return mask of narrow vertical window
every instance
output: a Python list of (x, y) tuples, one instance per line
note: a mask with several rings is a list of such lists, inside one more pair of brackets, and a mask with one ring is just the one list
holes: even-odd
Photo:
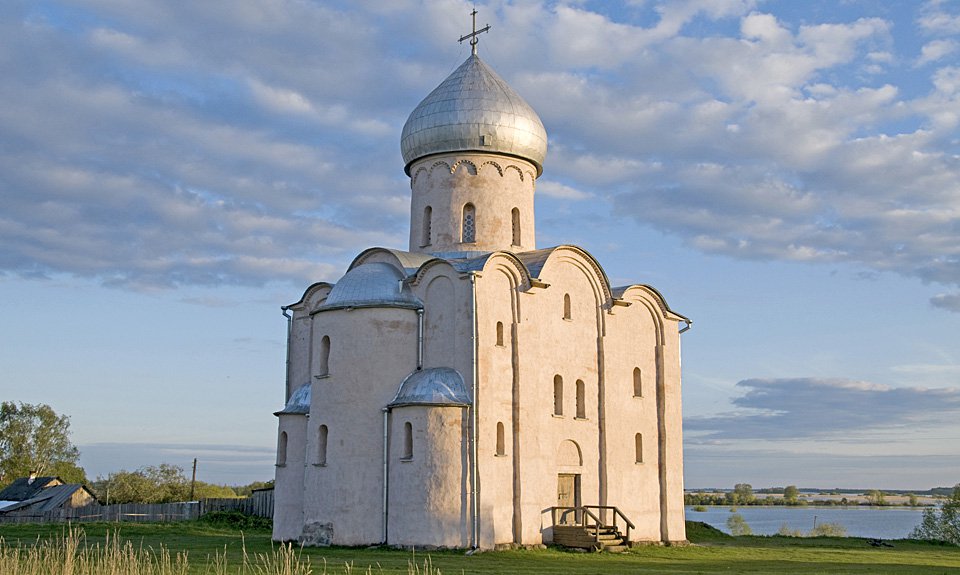
[(404, 449), (402, 459), (413, 459), (413, 445), (412, 424), (409, 422), (405, 422), (404, 427)]
[(504, 346), (504, 327), (503, 322), (497, 322), (496, 327), (496, 346)]
[(327, 459), (328, 426), (324, 425), (320, 425), (318, 430), (317, 441), (317, 465), (326, 465)]
[(432, 206), (427, 206), (424, 210), (423, 220), (422, 246), (429, 246), (432, 242)]
[(277, 458), (277, 466), (285, 466), (287, 457), (287, 449), (288, 437), (286, 431), (281, 432), (278, 443)]
[(496, 432), (496, 455), (500, 456), (505, 455), (505, 437), (504, 426), (502, 422), (498, 422)]
[(642, 373), (639, 367), (638, 367), (633, 370), (633, 393), (634, 397), (643, 397), (642, 388)]
[(554, 380), (554, 415), (563, 416), (563, 381), (561, 375), (555, 375)]
[(321, 340), (320, 345), (318, 367), (318, 375), (329, 375), (330, 337), (325, 335)]
[(512, 213), (512, 245), (517, 246), (521, 246), (520, 216), (520, 212), (518, 208), (513, 208)]
[(642, 433), (635, 433), (635, 463), (643, 463), (643, 450)]
[(462, 232), (461, 241), (465, 243), (472, 243), (476, 241), (476, 217), (475, 208), (472, 203), (468, 203), (463, 207), (462, 222)]
[(571, 299), (569, 294), (564, 294), (563, 305), (563, 319), (567, 320), (571, 319)]
[(586, 419), (585, 396), (585, 383), (581, 380), (576, 380), (576, 417), (580, 419)]

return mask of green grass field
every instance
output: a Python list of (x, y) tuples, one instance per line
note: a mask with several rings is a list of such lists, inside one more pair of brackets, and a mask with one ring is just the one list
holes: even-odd
[[(694, 545), (682, 547), (640, 547), (623, 554), (584, 553), (557, 549), (489, 552), (466, 556), (461, 552), (446, 551), (423, 553), (388, 549), (312, 548), (295, 551), (302, 563), (309, 561), (313, 573), (348, 573), (539, 574), (628, 574), (632, 573), (679, 574), (751, 573), (802, 574), (882, 574), (887, 573), (960, 574), (960, 547), (912, 541), (894, 541), (894, 548), (874, 548), (860, 538), (730, 537), (702, 524), (688, 523), (688, 536)], [(268, 531), (261, 529), (246, 531), (197, 523), (164, 524), (84, 524), (82, 528), (87, 545), (101, 545), (118, 534), (121, 541), (129, 541), (134, 549), (155, 557), (162, 548), (174, 556), (185, 552), (188, 564), (178, 569), (149, 571), (163, 575), (185, 573), (306, 573), (305, 568), (295, 572), (281, 565)], [(1, 525), (0, 530), (0, 563), (5, 575), (39, 575), (68, 573), (59, 566), (63, 559), (48, 568), (15, 571), (9, 558), (14, 549), (28, 549), (42, 540), (63, 541), (66, 527), (55, 525)], [(428, 556), (433, 569), (423, 569)], [(274, 560), (259, 563), (257, 557)], [(248, 567), (241, 570), (246, 555)], [(110, 571), (120, 573), (138, 573), (134, 571)], [(85, 573), (75, 569), (71, 573)]]

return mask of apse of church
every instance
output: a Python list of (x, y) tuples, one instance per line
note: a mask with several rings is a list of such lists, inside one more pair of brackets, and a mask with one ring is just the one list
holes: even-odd
[(563, 542), (592, 516), (603, 524), (618, 519), (620, 543), (685, 541), (682, 470), (680, 336), (691, 321), (670, 309), (660, 293), (643, 283), (612, 288), (602, 267), (587, 251), (572, 245), (536, 249), (534, 192), (546, 158), (547, 134), (537, 113), (477, 55), (477, 26), (473, 26), (471, 55), (414, 109), (402, 130), (401, 151), (411, 188), (409, 249), (371, 248), (358, 255), (339, 282), (311, 284), (300, 300), (282, 309), (288, 320), (288, 359), (284, 408), (275, 413), (279, 419), (273, 539), (314, 544), (360, 545), (375, 544), (476, 548)]

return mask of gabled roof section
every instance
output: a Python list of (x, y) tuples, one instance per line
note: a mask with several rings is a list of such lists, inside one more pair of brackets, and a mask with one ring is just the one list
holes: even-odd
[(349, 266), (348, 270), (360, 265), (375, 261), (391, 260), (397, 268), (402, 270), (406, 276), (413, 275), (424, 264), (436, 258), (435, 256), (427, 253), (411, 252), (388, 248), (378, 247), (373, 247), (365, 250), (358, 255)]
[(69, 502), (76, 492), (82, 490), (92, 499), (94, 499), (93, 495), (82, 484), (58, 484), (43, 489), (33, 497), (2, 509), (1, 513), (5, 513), (29, 508), (29, 509), (39, 512), (48, 511), (61, 508), (65, 503)]
[(44, 488), (63, 484), (63, 481), (54, 476), (44, 476), (31, 479), (27, 477), (18, 478), (12, 483), (0, 492), (0, 500), (5, 501), (25, 501), (38, 495)]
[(324, 289), (332, 289), (335, 285), (330, 283), (321, 281), (310, 285), (304, 292), (299, 301), (282, 307), (281, 309), (285, 310), (306, 304), (307, 301), (316, 291)]
[(630, 285), (617, 287), (612, 290), (613, 297), (617, 299), (622, 299), (628, 290), (635, 288), (645, 292), (653, 298), (657, 303), (664, 316), (670, 319), (686, 322), (688, 328), (693, 322), (689, 318), (672, 310), (667, 303), (666, 300), (660, 292), (651, 286), (646, 284), (632, 284)]
[(564, 252), (571, 252), (583, 258), (592, 269), (597, 278), (604, 297), (608, 300), (614, 299), (609, 280), (602, 266), (589, 252), (577, 246), (564, 244), (553, 247), (526, 252), (517, 253), (516, 257), (524, 264), (531, 277), (539, 278), (544, 267), (550, 259)]

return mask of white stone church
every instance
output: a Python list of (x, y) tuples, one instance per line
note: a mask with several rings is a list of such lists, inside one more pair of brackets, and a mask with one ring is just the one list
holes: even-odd
[(685, 541), (682, 469), (680, 335), (691, 321), (670, 309), (662, 295), (646, 284), (612, 287), (602, 267), (586, 250), (569, 244), (537, 249), (533, 198), (547, 149), (547, 135), (536, 112), (477, 56), (475, 39), (473, 54), (415, 108), (403, 128), (400, 147), (411, 186), (409, 249), (371, 248), (358, 255), (339, 282), (311, 284), (299, 301), (283, 308), (289, 324), (285, 407), (280, 411), (275, 493), (274, 540), (343, 545), (385, 544), (483, 549), (593, 538), (600, 543), (599, 524), (616, 533), (618, 543)]

